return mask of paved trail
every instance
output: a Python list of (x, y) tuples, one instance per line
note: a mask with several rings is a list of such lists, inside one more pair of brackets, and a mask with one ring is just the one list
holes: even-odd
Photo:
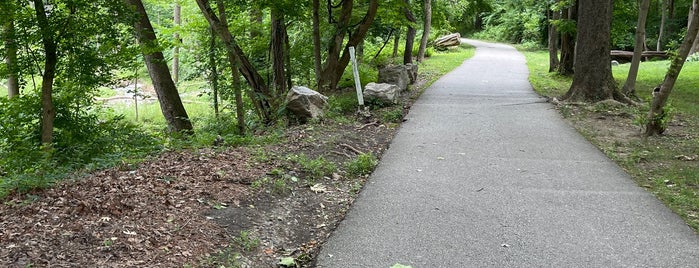
[(428, 89), (415, 104), (384, 157), (345, 219), (323, 248), (319, 256), (317, 267), (390, 267), (398, 262), (415, 268), (434, 267), (699, 267), (699, 237), (677, 216), (632, 181), (622, 170), (563, 121), (555, 110), (533, 92), (527, 80), (528, 72), (523, 56), (510, 46), (467, 40), (478, 48), (476, 55)]

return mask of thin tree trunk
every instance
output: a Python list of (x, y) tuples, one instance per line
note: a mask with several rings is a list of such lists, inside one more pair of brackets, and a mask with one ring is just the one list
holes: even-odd
[[(690, 49), (689, 54), (690, 55), (694, 54), (695, 53), (699, 50), (699, 39), (695, 38), (695, 39)], [(690, 9), (690, 11), (688, 19), (688, 28), (690, 27), (691, 23), (693, 20), (694, 13), (699, 12), (699, 11), (695, 10), (695, 6)]]
[(273, 8), (271, 12), (271, 43), (270, 50), (271, 48), (273, 77), (274, 90), (272, 90), (273, 100), (278, 101), (280, 96), (285, 94), (287, 87), (287, 82), (285, 62), (286, 62), (286, 47), (285, 43), (286, 39), (286, 26), (283, 12), (280, 11)]
[(5, 63), (8, 70), (7, 83), (8, 94), (8, 98), (12, 98), (19, 95), (18, 67), (17, 66), (17, 45), (15, 40), (14, 15), (14, 9), (10, 10), (9, 9), (10, 15), (7, 22), (4, 26), (4, 30), (5, 58)]
[(212, 89), (213, 101), (215, 116), (218, 117), (219, 115), (219, 111), (218, 86), (219, 88), (218, 79), (218, 74), (216, 56), (216, 34), (214, 30), (210, 26), (210, 36), (209, 57), (210, 73), (209, 78)]
[(41, 98), (42, 109), (41, 124), (41, 141), (42, 145), (46, 150), (50, 149), (53, 141), (53, 130), (55, 117), (56, 113), (52, 97), (53, 85), (58, 61), (57, 48), (57, 44), (51, 28), (50, 27), (43, 1), (41, 0), (33, 0), (38, 24), (41, 34), (45, 57), (44, 68), (42, 77)]
[[(227, 24), (227, 20), (225, 16), (218, 18), (209, 5), (207, 0), (196, 0), (197, 4), (209, 23), (215, 30), (219, 37), (223, 41), (227, 51), (227, 55), (231, 68), (237, 68), (243, 75), (253, 91), (250, 96), (257, 111), (260, 116), (265, 123), (269, 123), (273, 122), (273, 117), (272, 113), (273, 107), (270, 103), (271, 95), (266, 85), (264, 80), (251, 63), (229, 31)], [(225, 15), (224, 3), (220, 0), (216, 0), (220, 15)]]
[(414, 26), (417, 22), (415, 17), (410, 8), (410, 0), (403, 0), (406, 5), (403, 10), (407, 19), (409, 23), (408, 27), (408, 31), (406, 37), (405, 48), (403, 56), (403, 64), (408, 64), (413, 62), (412, 56), (412, 52), (414, 45), (414, 41), (416, 34), (416, 30)]
[[(569, 76), (574, 75), (575, 52), (575, 48), (576, 44), (575, 35), (569, 32), (564, 32), (561, 36), (561, 58), (558, 73), (562, 75)], [(578, 1), (576, 0), (571, 7), (568, 8), (567, 12), (563, 12), (565, 19), (572, 20), (577, 20), (578, 5)]]
[[(172, 74), (174, 83), (177, 84), (179, 80), (179, 57), (181, 41), (180, 38), (179, 33), (176, 31), (174, 34), (173, 60), (172, 65)], [(181, 6), (176, 2), (174, 9), (174, 19), (173, 21), (175, 26), (178, 27), (181, 25)]]
[(347, 43), (343, 46), (345, 38), (345, 33), (349, 31), (350, 23), (350, 19), (352, 16), (353, 0), (343, 0), (340, 17), (335, 28), (336, 30), (328, 48), (328, 55), (321, 76), (319, 88), (324, 90), (335, 89), (340, 79), (342, 74), (349, 63), (350, 58), (349, 51), (349, 46), (356, 46), (360, 41), (364, 39), (375, 18), (379, 5), (377, 0), (370, 0), (367, 12), (359, 24), (349, 36)]
[(643, 52), (645, 48), (646, 21), (650, 4), (650, 0), (642, 0), (639, 10), (639, 13), (636, 31), (634, 54), (633, 55), (632, 61), (626, 81), (621, 91), (625, 95), (630, 98), (637, 99), (635, 87), (636, 80)]
[(418, 53), (417, 60), (418, 62), (422, 62), (424, 60), (427, 46), (428, 39), (430, 34), (432, 17), (432, 11), (431, 0), (424, 0), (424, 21), (423, 32), (421, 41)]
[[(314, 69), (316, 77), (315, 81), (317, 86), (318, 86), (320, 77), (322, 70), (321, 47), (320, 27), (319, 10), (319, 0), (312, 0), (313, 9), (312, 20), (313, 36), (313, 40), (314, 48), (313, 46), (314, 60)], [(320, 89), (318, 87), (316, 89)]]
[(136, 36), (142, 49), (145, 62), (160, 104), (162, 112), (168, 124), (171, 131), (184, 133), (188, 133), (192, 131), (192, 125), (189, 119), (167, 65), (162, 52), (158, 45), (157, 38), (141, 0), (125, 0), (127, 4), (134, 8), (139, 16), (135, 26), (136, 30)]
[(667, 10), (668, 0), (658, 0), (661, 2), (661, 6), (660, 10), (661, 14), (661, 20), (659, 28), (659, 32), (656, 47), (656, 51), (662, 51), (662, 40), (664, 36), (665, 27), (667, 19), (667, 15), (668, 11)]
[(558, 41), (559, 37), (558, 32), (554, 25), (552, 21), (560, 19), (560, 11), (554, 11), (549, 8), (547, 12), (551, 21), (549, 21), (548, 26), (548, 40), (549, 62), (549, 72), (554, 72), (558, 69), (560, 62), (558, 56)]
[[(661, 135), (665, 130), (668, 125), (663, 123), (668, 119), (665, 113), (664, 108), (685, 62), (694, 41), (699, 33), (699, 12), (693, 12), (692, 22), (689, 27), (683, 42), (679, 49), (678, 54), (672, 61), (664, 80), (661, 86), (654, 91), (650, 109), (647, 122), (645, 136)], [(699, 8), (698, 0), (693, 0), (693, 9)]]
[(392, 58), (396, 58), (397, 57), (400, 43), (400, 30), (397, 30), (395, 34), (394, 43), (393, 45)]

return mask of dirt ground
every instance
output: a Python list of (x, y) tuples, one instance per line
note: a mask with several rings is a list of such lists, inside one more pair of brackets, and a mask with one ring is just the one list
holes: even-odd
[[(280, 259), (292, 260), (292, 267), (312, 267), (319, 248), (341, 220), (368, 176), (350, 176), (345, 172), (344, 163), (354, 159), (361, 153), (370, 153), (379, 158), (387, 148), (400, 123), (382, 122), (381, 109), (367, 114), (355, 114), (350, 124), (325, 120), (312, 124), (291, 126), (286, 130), (282, 142), (265, 146), (239, 147), (215, 147), (190, 151), (176, 151), (166, 152), (138, 165), (124, 165), (62, 182), (49, 189), (35, 191), (31, 193), (10, 195), (0, 206), (0, 267), (279, 267)], [(288, 159), (297, 155), (305, 155), (312, 160), (320, 156), (336, 165), (337, 171), (320, 179), (309, 180), (299, 165)], [(425, 81), (420, 81), (410, 93), (403, 95), (403, 116), (407, 113), (412, 101), (419, 93)]]

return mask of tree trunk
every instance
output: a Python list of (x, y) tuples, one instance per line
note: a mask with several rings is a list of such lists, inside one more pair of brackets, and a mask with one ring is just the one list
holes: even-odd
[(5, 62), (8, 73), (7, 78), (7, 82), (8, 98), (12, 98), (19, 95), (18, 66), (17, 68), (17, 45), (15, 40), (14, 15), (14, 9), (11, 5), (8, 8), (9, 13), (10, 13), (6, 23), (3, 27), (4, 35), (3, 33), (4, 38), (5, 50)]
[(285, 95), (287, 88), (286, 65), (286, 53), (287, 55), (285, 40), (286, 42), (286, 26), (283, 12), (280, 11), (273, 8), (271, 12), (271, 46), (270, 46), (272, 58), (272, 62), (274, 90), (272, 89), (273, 99), (276, 103), (281, 96)]
[(394, 43), (393, 45), (392, 58), (396, 58), (397, 57), (400, 43), (400, 30), (397, 30), (395, 34)]
[(668, 0), (659, 0), (661, 3), (661, 11), (660, 9), (661, 15), (661, 20), (659, 28), (659, 32), (656, 47), (656, 51), (662, 51), (662, 39), (664, 36), (664, 32), (667, 19), (667, 8)]
[[(273, 108), (270, 102), (271, 95), (266, 85), (264, 80), (251, 63), (229, 31), (226, 16), (217, 17), (209, 5), (207, 0), (196, 0), (197, 4), (211, 26), (215, 29), (218, 35), (224, 43), (227, 51), (227, 55), (231, 68), (238, 68), (246, 80), (253, 91), (250, 96), (257, 111), (263, 122), (270, 123), (274, 121), (272, 112)], [(226, 15), (222, 0), (217, 0), (217, 6), (221, 15)]]
[[(552, 21), (549, 21), (548, 26), (548, 40), (549, 62), (549, 72), (555, 72), (559, 67), (560, 62), (558, 56), (558, 40), (559, 38), (558, 31), (553, 24)], [(549, 8), (548, 12), (550, 20), (558, 20), (560, 17), (560, 11), (554, 11)]]
[(189, 133), (193, 129), (174, 82), (169, 71), (161, 49), (158, 44), (157, 38), (141, 0), (125, 0), (127, 4), (134, 8), (139, 17), (135, 24), (136, 36), (142, 48), (144, 59), (161, 107), (161, 110), (168, 124), (171, 131), (185, 133)]
[(579, 3), (579, 15), (577, 31), (577, 50), (575, 56), (575, 71), (572, 84), (568, 92), (563, 96), (562, 100), (595, 102), (608, 99), (624, 100), (623, 95), (618, 91), (616, 83), (612, 75), (611, 67), (610, 46), (612, 11), (613, 9), (612, 0), (590, 0)]
[(319, 0), (312, 0), (313, 9), (312, 20), (313, 36), (313, 40), (314, 48), (313, 46), (314, 62), (314, 68), (316, 77), (315, 81), (317, 86), (316, 89), (319, 90), (319, 79), (321, 75), (322, 70), (321, 47), (320, 24), (319, 9), (320, 5)]
[(431, 27), (432, 15), (432, 11), (431, 0), (424, 0), (424, 21), (423, 32), (419, 49), (418, 54), (417, 61), (421, 63), (424, 59), (427, 46), (427, 42), (429, 38)]
[[(648, 121), (645, 134), (647, 136), (660, 135), (666, 130), (668, 117), (665, 113), (664, 108), (685, 62), (694, 41), (699, 33), (699, 12), (694, 12), (691, 23), (688, 29), (683, 42), (679, 49), (678, 54), (672, 61), (664, 80), (661, 86), (654, 91), (650, 109), (648, 116)], [(693, 9), (699, 8), (699, 0), (693, 0)]]
[(42, 77), (41, 98), (42, 111), (41, 120), (41, 142), (45, 149), (50, 149), (53, 141), (53, 130), (55, 117), (56, 113), (52, 97), (53, 85), (58, 61), (57, 48), (57, 44), (51, 28), (50, 27), (43, 1), (41, 0), (33, 0), (35, 11), (37, 18), (37, 24), (40, 30), (45, 57), (44, 68)]
[(212, 88), (212, 93), (215, 116), (218, 117), (219, 115), (219, 108), (218, 89), (219, 85), (218, 80), (218, 74), (216, 56), (216, 34), (213, 28), (210, 27), (209, 53), (209, 63), (210, 71), (209, 78), (210, 84)]
[[(569, 76), (574, 75), (575, 51), (575, 33), (569, 32), (564, 32), (561, 36), (561, 58), (558, 73), (562, 75)], [(577, 20), (578, 14), (578, 1), (576, 0), (571, 7), (568, 8), (567, 12), (563, 12), (564, 18), (568, 20)]]
[(642, 54), (645, 48), (646, 21), (650, 4), (650, 0), (642, 0), (639, 9), (639, 13), (636, 31), (634, 53), (626, 82), (622, 88), (622, 93), (630, 98), (637, 99), (635, 87), (636, 80), (640, 63), (641, 62)]
[(407, 64), (412, 63), (412, 52), (414, 44), (414, 40), (416, 35), (416, 30), (414, 25), (418, 22), (416, 19), (410, 8), (410, 0), (403, 0), (405, 4), (404, 11), (406, 18), (409, 22), (408, 29), (406, 37), (405, 48), (403, 58), (403, 64)]
[(342, 45), (345, 39), (345, 33), (350, 31), (350, 21), (354, 4), (353, 0), (343, 0), (342, 4), (340, 17), (335, 27), (335, 32), (330, 42), (328, 49), (328, 55), (321, 76), (319, 89), (326, 90), (335, 89), (345, 69), (349, 63), (350, 58), (349, 51), (349, 46), (356, 46), (360, 41), (364, 39), (375, 18), (378, 8), (378, 0), (370, 0), (367, 12), (359, 24), (350, 35), (346, 45)]
[[(699, 50), (699, 39), (695, 38), (695, 39), (692, 45), (691, 46), (689, 53), (689, 55), (691, 55), (695, 53)], [(688, 20), (688, 28), (690, 27), (692, 20), (693, 22), (694, 13), (698, 12), (697, 11), (694, 6), (690, 9)]]
[[(179, 80), (179, 54), (181, 42), (180, 37), (178, 32), (176, 31), (174, 34), (173, 60), (172, 65), (172, 74), (174, 83), (177, 84)], [(175, 27), (179, 27), (181, 24), (181, 6), (176, 2), (174, 9), (174, 20), (173, 20)]]

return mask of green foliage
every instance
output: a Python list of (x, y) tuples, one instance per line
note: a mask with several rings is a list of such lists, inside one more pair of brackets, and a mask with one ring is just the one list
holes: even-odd
[[(362, 87), (371, 82), (376, 82), (378, 78), (378, 69), (368, 65), (369, 64), (360, 63), (358, 68), (360, 80)], [(354, 88), (355, 86), (354, 77), (353, 72), (351, 66), (348, 66), (342, 76), (341, 80), (339, 81), (338, 88)]]
[(337, 170), (337, 166), (335, 164), (321, 156), (314, 159), (310, 158), (304, 154), (299, 155), (291, 155), (286, 158), (293, 163), (297, 164), (306, 175), (306, 179), (310, 181), (314, 181), (330, 175)]
[(474, 35), (475, 38), (515, 43), (529, 42), (542, 43), (547, 22), (544, 16), (547, 6), (545, 2), (541, 1), (525, 0), (527, 1), (498, 1), (493, 3), (493, 8), (484, 19), (485, 23), (485, 30)]
[(378, 159), (370, 152), (369, 153), (365, 153), (358, 155), (356, 159), (350, 161), (345, 163), (345, 168), (348, 175), (354, 177), (358, 176), (369, 175), (374, 169), (378, 163)]
[(26, 95), (10, 100), (0, 98), (0, 138), (0, 188), (0, 197), (11, 191), (17, 190), (21, 192), (36, 188), (44, 187), (65, 176), (69, 172), (85, 168), (89, 170), (115, 165), (126, 159), (139, 158), (160, 149), (158, 139), (132, 124), (124, 122), (120, 116), (98, 116), (105, 111), (96, 107), (91, 110), (83, 110), (79, 112), (72, 112), (61, 108), (65, 105), (57, 105), (57, 111), (54, 143), (51, 150), (43, 150), (38, 141), (40, 128), (39, 115), (40, 111), (38, 96)]

